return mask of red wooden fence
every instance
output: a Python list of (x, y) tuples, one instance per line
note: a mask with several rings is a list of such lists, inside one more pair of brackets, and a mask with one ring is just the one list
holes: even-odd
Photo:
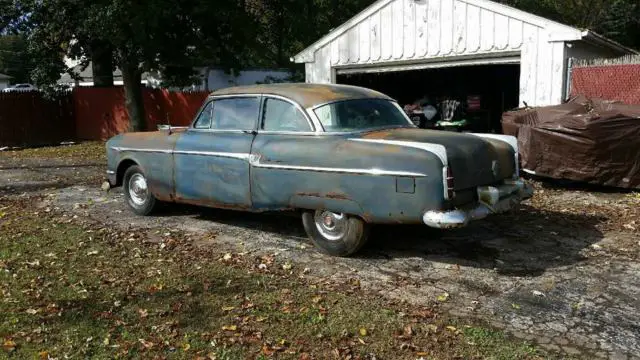
[(59, 94), (49, 98), (44, 98), (40, 92), (21, 92), (19, 93), (0, 93), (0, 146), (37, 145), (55, 143), (75, 139), (74, 119), (72, 98), (70, 93)]
[[(76, 131), (78, 139), (85, 140), (104, 140), (119, 133), (127, 131), (129, 127), (129, 119), (126, 111), (123, 87), (115, 88), (76, 88), (73, 93), (75, 113)], [(145, 107), (147, 130), (156, 130), (158, 124), (169, 124), (177, 126), (188, 125), (191, 121), (207, 96), (208, 92), (196, 92), (186, 93), (155, 89), (145, 89), (142, 90)]]
[[(53, 144), (68, 140), (104, 140), (129, 129), (129, 120), (125, 107), (123, 87), (101, 88), (85, 88), (81, 87), (47, 100), (40, 92), (18, 93), (0, 93), (0, 146), (31, 145)], [(179, 126), (189, 124), (207, 96), (208, 92), (172, 92), (165, 90), (144, 88), (142, 93), (145, 107), (147, 130), (155, 130), (158, 124), (169, 124)]]

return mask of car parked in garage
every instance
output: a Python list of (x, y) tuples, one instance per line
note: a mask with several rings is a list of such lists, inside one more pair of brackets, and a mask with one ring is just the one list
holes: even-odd
[(123, 186), (127, 204), (136, 214), (147, 215), (155, 209), (159, 201), (191, 204), (255, 212), (293, 210), (301, 212), (304, 228), (315, 245), (322, 251), (335, 256), (348, 256), (358, 251), (366, 243), (371, 224), (422, 224), (437, 228), (465, 227), (469, 221), (483, 218), (492, 213), (504, 212), (533, 193), (519, 176), (517, 143), (514, 137), (494, 134), (461, 134), (417, 128), (393, 99), (373, 90), (353, 86), (309, 84), (271, 84), (222, 89), (210, 95), (189, 127), (177, 128), (167, 127), (156, 132), (119, 134), (107, 141), (108, 179), (111, 186)]

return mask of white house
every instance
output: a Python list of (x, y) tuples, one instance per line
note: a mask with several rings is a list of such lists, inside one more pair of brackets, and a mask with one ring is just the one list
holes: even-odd
[[(211, 91), (226, 87), (240, 85), (250, 85), (271, 80), (284, 81), (291, 76), (291, 71), (284, 69), (258, 69), (252, 68), (239, 71), (235, 73), (225, 73), (222, 69), (213, 67), (195, 69), (199, 76), (199, 81), (191, 86), (183, 89), (194, 90)], [(62, 74), (57, 83), (61, 85), (74, 86), (94, 86), (92, 65), (90, 61), (87, 65), (83, 65), (80, 60), (73, 60), (65, 57), (65, 63), (70, 70), (75, 74), (75, 78), (66, 73)], [(141, 84), (150, 87), (158, 87), (162, 86), (162, 78), (160, 74), (146, 72), (142, 74)], [(123, 79), (121, 70), (116, 68), (113, 73), (114, 85), (119, 86), (123, 85)], [(175, 90), (184, 90), (181, 88)]]
[[(470, 96), (483, 92), (496, 104), (502, 96), (502, 110), (495, 104), (493, 111), (500, 112), (507, 107), (526, 103), (530, 105), (547, 105), (561, 103), (565, 97), (569, 59), (614, 57), (637, 52), (592, 32), (571, 27), (488, 0), (379, 0), (292, 58), (297, 63), (305, 63), (306, 82), (327, 83), (347, 83), (374, 87), (391, 95), (406, 96), (408, 91), (414, 91), (416, 99), (425, 92), (449, 91), (452, 86), (464, 87)], [(485, 87), (497, 88), (490, 92)]]
[(10, 83), (11, 76), (0, 73), (0, 90), (2, 90), (8, 87), (9, 87)]

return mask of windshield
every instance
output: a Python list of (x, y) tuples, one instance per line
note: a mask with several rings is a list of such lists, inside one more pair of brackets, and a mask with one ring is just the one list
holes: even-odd
[(344, 132), (364, 130), (381, 127), (398, 126), (412, 126), (398, 106), (391, 101), (380, 99), (359, 99), (357, 100), (349, 100), (332, 103), (318, 107), (314, 112), (319, 119), (326, 132)]

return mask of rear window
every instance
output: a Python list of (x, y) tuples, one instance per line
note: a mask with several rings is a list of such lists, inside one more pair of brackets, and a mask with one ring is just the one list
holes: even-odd
[(404, 126), (411, 127), (412, 125), (401, 109), (392, 101), (381, 99), (358, 99), (356, 100), (349, 100), (332, 103), (316, 108), (314, 111), (326, 132), (343, 132), (356, 131), (386, 127)]

